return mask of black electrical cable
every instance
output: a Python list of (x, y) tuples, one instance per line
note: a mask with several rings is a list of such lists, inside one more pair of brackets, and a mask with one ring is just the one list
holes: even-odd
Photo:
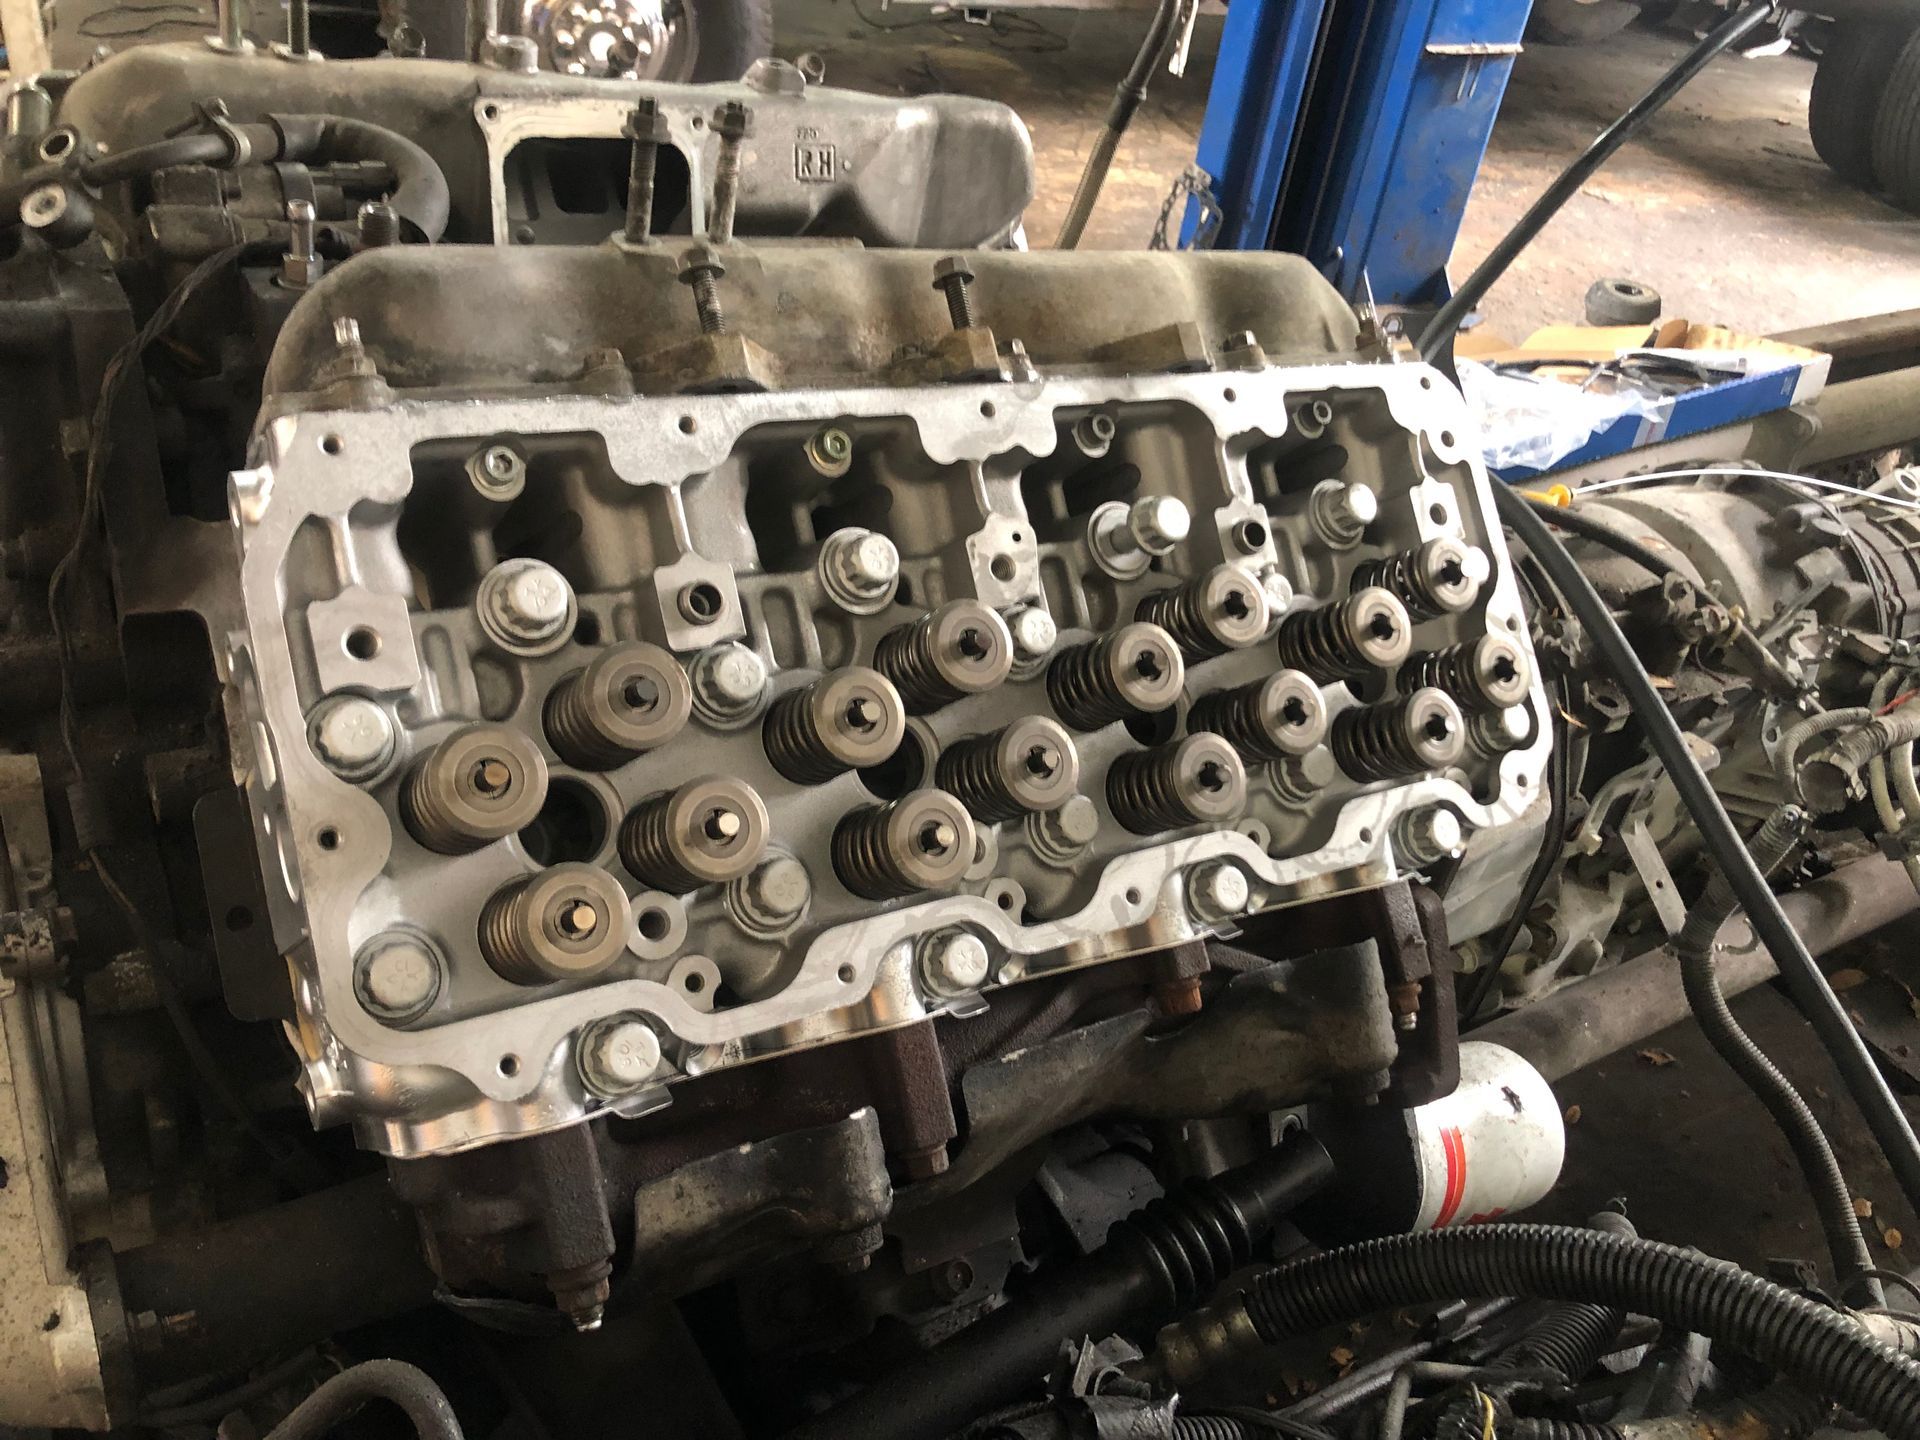
[(1768, 951), (1803, 1012), (1828, 1051), (1910, 1203), (1920, 1206), (1920, 1142), (1852, 1023), (1758, 868), (1713, 788), (1695, 760), (1678, 725), (1603, 600), (1530, 502), (1504, 484), (1491, 487), (1500, 516), (1537, 560), (1588, 633), (1603, 662), (1625, 694), (1654, 752), (1700, 833), (1703, 845), (1728, 881), (1755, 932)]
[(1100, 133), (1088, 155), (1067, 212), (1055, 242), (1055, 249), (1072, 250), (1079, 244), (1121, 140), (1140, 106), (1145, 101), (1150, 77), (1167, 60), (1179, 37), (1182, 0), (1159, 0), (1147, 32), (1126, 75), (1117, 86)]
[(1423, 358), (1432, 363), (1450, 362), (1452, 338), (1468, 314), (1478, 305), (1519, 254), (1600, 167), (1715, 58), (1765, 23), (1772, 13), (1771, 0), (1758, 0), (1723, 21), (1585, 150), (1548, 187), (1439, 310), (1421, 333), (1418, 348)]
[(307, 1375), (320, 1362), (311, 1349), (300, 1352), (246, 1381), (211, 1396), (169, 1405), (157, 1405), (152, 1395), (136, 1419), (139, 1426), (154, 1429), (167, 1429), (216, 1423), (235, 1410), (240, 1409)]
[(1537, 502), (1535, 511), (1551, 525), (1630, 560), (1657, 577), (1689, 579), (1672, 561), (1594, 517), (1569, 507)]
[[(1349, 1323), (1378, 1311), (1464, 1296), (1507, 1294), (1614, 1306), (1705, 1335), (1780, 1371), (1810, 1394), (1829, 1397), (1896, 1440), (1920, 1440), (1920, 1363), (1867, 1334), (1855, 1318), (1717, 1259), (1646, 1239), (1565, 1226), (1495, 1223), (1390, 1237), (1330, 1251), (1262, 1272), (1228, 1305), (1163, 1330), (1156, 1352), (1158, 1365), (1183, 1355), (1204, 1366), (1254, 1339), (1269, 1347), (1333, 1324)], [(1213, 1334), (1252, 1334), (1213, 1350), (1197, 1344), (1186, 1331), (1197, 1324)], [(1187, 1368), (1165, 1378), (1185, 1388), (1195, 1376)]]

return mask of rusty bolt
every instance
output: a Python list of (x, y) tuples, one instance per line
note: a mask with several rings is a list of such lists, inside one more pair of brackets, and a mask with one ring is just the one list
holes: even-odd
[(933, 286), (945, 295), (952, 324), (957, 331), (975, 328), (976, 321), (969, 287), (974, 278), (974, 271), (966, 259), (957, 255), (949, 255), (938, 261), (934, 268)]
[(727, 325), (717, 292), (717, 282), (725, 273), (725, 267), (718, 254), (711, 246), (696, 243), (682, 254), (678, 279), (692, 288), (700, 326), (704, 334), (717, 335), (726, 333)]

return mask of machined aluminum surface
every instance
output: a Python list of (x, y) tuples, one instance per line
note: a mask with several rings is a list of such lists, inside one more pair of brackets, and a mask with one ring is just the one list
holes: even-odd
[[(668, 1102), (673, 1080), (978, 1003), (928, 986), (915, 947), (958, 930), (985, 943), (990, 988), (1232, 929), (1219, 865), (1238, 870), (1252, 911), (1382, 884), (1408, 866), (1394, 851), (1401, 816), (1443, 805), (1471, 832), (1514, 824), (1540, 787), (1550, 727), (1533, 725), (1533, 744), (1406, 780), (1361, 784), (1329, 765), (1247, 762), (1246, 800), (1235, 819), (1147, 836), (1131, 832), (1110, 809), (1108, 776), (1118, 757), (1180, 740), (1191, 698), (1255, 684), (1284, 667), (1273, 634), (1187, 662), (1183, 693), (1170, 708), (1072, 733), (1080, 772), (1070, 825), (1037, 814), (979, 826), (973, 863), (952, 889), (875, 902), (849, 888), (830, 860), (834, 830), (849, 813), (932, 787), (945, 747), (1052, 710), (1043, 664), (914, 717), (888, 763), (809, 784), (781, 773), (763, 746), (764, 715), (716, 726), (699, 710), (665, 743), (606, 768), (576, 769), (554, 748), (542, 721), (549, 692), (611, 644), (656, 644), (690, 667), (713, 645), (744, 644), (765, 663), (771, 702), (848, 666), (872, 666), (880, 638), (960, 599), (1008, 616), (1039, 606), (1058, 626), (1057, 656), (1128, 624), (1148, 595), (1234, 566), (1297, 613), (1347, 596), (1355, 567), (1448, 536), (1484, 555), (1489, 572), (1472, 607), (1411, 622), (1415, 655), (1500, 633), (1531, 657), (1520, 601), (1459, 396), (1425, 366), (1322, 364), (1194, 373), (1047, 372), (1030, 381), (781, 390), (746, 394), (403, 401), (380, 408), (283, 414), (260, 432), (255, 465), (232, 482), (247, 628), (230, 638), (230, 711), (280, 944), (295, 972), (304, 1088), (317, 1123), (353, 1122), (367, 1146), (398, 1155), (446, 1152)], [(772, 854), (805, 867), (801, 918), (785, 927), (741, 904), (746, 879), (670, 894), (645, 888), (618, 860), (620, 824), (641, 803), (705, 774), (737, 777), (765, 801)], [(413, 762), (446, 735), (479, 721), (515, 728), (541, 749), (549, 770), (548, 809), (528, 831), (456, 856), (423, 849), (399, 820), (395, 790)], [(606, 867), (631, 898), (628, 947), (604, 972), (532, 987), (503, 980), (481, 956), (476, 925), (491, 895), (561, 861)], [(581, 625), (553, 654), (513, 654), (490, 643), (471, 603), (499, 534), (557, 567), (576, 593)], [(1170, 494), (1192, 514), (1191, 531), (1136, 578), (1118, 579), (1097, 560), (1076, 497), (1112, 493), (1075, 478), (1091, 463), (1118, 468), (1121, 499)], [(305, 716), (333, 692), (370, 693), (396, 716), (398, 760), (374, 780), (350, 784), (313, 753)], [(355, 954), (396, 927), (426, 935), (446, 958), (445, 978), (424, 1014), (399, 1022), (370, 1013), (355, 985)], [(822, 584), (818, 557), (827, 535), (852, 524), (886, 534), (900, 553), (899, 593), (877, 614), (850, 614)], [(614, 1015), (640, 1018), (661, 1040), (659, 1076), (615, 1097), (582, 1082), (581, 1037)], [(1319, 541), (1309, 509), (1313, 485), (1337, 476), (1376, 495), (1378, 516), (1350, 549)], [(525, 491), (493, 510), (470, 504), (469, 458), (500, 443), (527, 458)], [(825, 486), (803, 449), (829, 420), (854, 442), (849, 476)], [(1319, 688), (1328, 715), (1395, 695), (1391, 667)], [(1115, 422), (1109, 453), (1094, 462), (1070, 443), (1074, 427), (1096, 412)], [(1332, 412), (1324, 439), (1300, 436), (1288, 417), (1317, 400)], [(713, 587), (695, 615), (680, 602), (690, 584)], [(358, 652), (318, 653), (361, 630)]]

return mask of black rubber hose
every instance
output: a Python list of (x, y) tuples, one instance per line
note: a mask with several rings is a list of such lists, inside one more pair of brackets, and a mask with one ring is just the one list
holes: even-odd
[(450, 190), (440, 166), (425, 149), (401, 134), (366, 121), (328, 114), (292, 114), (267, 117), (283, 138), (282, 152), (286, 159), (311, 162), (378, 161), (393, 171), (396, 187), (389, 199), (401, 218), (408, 240), (435, 242), (444, 234), (451, 209)]
[(1840, 1072), (1910, 1204), (1920, 1206), (1920, 1144), (1886, 1082), (1806, 946), (1785, 915), (1714, 790), (1694, 758), (1677, 723), (1603, 601), (1581, 569), (1525, 498), (1501, 483), (1492, 487), (1498, 513), (1547, 573), (1589, 635), (1607, 669), (1622, 688), (1653, 750), (1699, 831), (1704, 846), (1727, 879), (1739, 903)]
[(1722, 21), (1644, 95), (1601, 134), (1549, 186), (1438, 311), (1421, 334), (1418, 349), (1429, 363), (1449, 355), (1453, 334), (1522, 251), (1598, 169), (1715, 58), (1765, 23), (1772, 13), (1771, 0), (1759, 0)]
[(1101, 132), (1089, 154), (1055, 243), (1055, 249), (1070, 250), (1077, 246), (1090, 217), (1119, 144), (1145, 97), (1152, 74), (1165, 62), (1177, 37), (1177, 22), (1182, 0), (1159, 0), (1146, 35), (1125, 77), (1116, 88)]
[(383, 1398), (403, 1410), (419, 1440), (464, 1440), (461, 1427), (443, 1391), (428, 1375), (412, 1365), (382, 1358), (358, 1364), (325, 1381), (268, 1433), (264, 1440), (316, 1440), (338, 1426), (370, 1401)]
[(1729, 1264), (1658, 1242), (1578, 1228), (1497, 1223), (1381, 1239), (1299, 1260), (1257, 1276), (1238, 1299), (1260, 1340), (1270, 1346), (1328, 1325), (1349, 1323), (1382, 1310), (1467, 1296), (1510, 1295), (1621, 1307), (1711, 1337), (1782, 1372), (1812, 1393), (1831, 1398), (1897, 1440), (1920, 1440), (1920, 1364), (1872, 1338), (1853, 1319)]
[[(1716, 869), (1673, 943), (1680, 964), (1684, 990), (1697, 1022), (1709, 1042), (1766, 1109), (1789, 1143), (1806, 1183), (1844, 1296), (1861, 1286), (1865, 1293), (1852, 1298), (1874, 1305), (1884, 1304), (1885, 1296), (1873, 1276), (1874, 1264), (1844, 1174), (1824, 1130), (1797, 1090), (1733, 1016), (1717, 978), (1713, 955), (1714, 937), (1739, 906), (1725, 877)], [(1799, 843), (1806, 813), (1794, 805), (1780, 806), (1755, 833), (1748, 851), (1763, 876), (1775, 870)]]
[(1591, 516), (1569, 507), (1534, 501), (1536, 511), (1549, 524), (1628, 559), (1658, 577), (1689, 578), (1670, 560), (1638, 541)]

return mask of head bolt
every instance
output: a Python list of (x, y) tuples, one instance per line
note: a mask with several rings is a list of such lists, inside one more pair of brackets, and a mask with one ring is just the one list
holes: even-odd
[(730, 101), (717, 106), (710, 124), (721, 144), (716, 167), (708, 235), (718, 244), (728, 244), (733, 236), (740, 184), (742, 143), (752, 132), (752, 112), (740, 102)]
[(631, 142), (628, 198), (623, 237), (630, 244), (644, 244), (650, 239), (658, 147), (668, 139), (665, 120), (659, 113), (657, 102), (649, 96), (636, 100), (626, 123), (625, 132)]
[(710, 723), (725, 724), (746, 718), (757, 710), (766, 692), (768, 673), (764, 662), (757, 653), (744, 645), (730, 642), (703, 650), (694, 660), (690, 675), (695, 713)]
[(875, 613), (890, 604), (897, 589), (900, 571), (900, 556), (893, 542), (882, 534), (850, 526), (831, 534), (822, 548), (817, 569), (823, 589), (839, 607), (857, 615)]
[(929, 936), (920, 945), (919, 968), (923, 986), (936, 997), (947, 998), (976, 991), (986, 982), (990, 973), (991, 959), (985, 943), (972, 933), (961, 930), (948, 930)]
[(1127, 579), (1144, 571), (1153, 558), (1168, 554), (1189, 536), (1192, 518), (1185, 504), (1173, 496), (1147, 496), (1132, 504), (1114, 500), (1098, 507), (1089, 519), (1089, 539), (1097, 562), (1111, 574)]
[(1350, 548), (1362, 539), (1366, 528), (1378, 516), (1378, 500), (1373, 491), (1362, 485), (1329, 478), (1315, 486), (1309, 497), (1308, 508), (1310, 522), (1322, 542), (1337, 548)]
[(1442, 806), (1433, 806), (1404, 813), (1393, 830), (1403, 861), (1414, 867), (1429, 865), (1457, 852), (1465, 840), (1464, 828), (1454, 812)]
[(369, 1012), (387, 1022), (402, 1023), (420, 1017), (437, 999), (442, 983), (442, 961), (425, 939), (405, 931), (391, 931), (376, 937), (362, 950), (355, 967), (356, 993)]
[(694, 245), (682, 253), (678, 279), (692, 289), (699, 323), (703, 334), (719, 335), (727, 332), (727, 322), (718, 296), (717, 282), (725, 273), (725, 265), (710, 245)]
[(970, 262), (959, 255), (948, 255), (935, 263), (933, 287), (945, 296), (952, 325), (957, 332), (975, 328), (976, 319), (969, 287), (975, 276)]
[(592, 1022), (582, 1031), (577, 1053), (580, 1078), (589, 1090), (605, 1098), (629, 1094), (641, 1087), (658, 1069), (662, 1056), (660, 1039), (651, 1026), (638, 1017), (626, 1015), (609, 1017)]
[(1198, 917), (1209, 923), (1223, 921), (1244, 913), (1251, 899), (1251, 888), (1245, 873), (1235, 864), (1225, 861), (1216, 861), (1195, 868), (1190, 874), (1187, 885), (1188, 903)]
[(1014, 648), (1016, 666), (1036, 665), (1050, 655), (1058, 639), (1057, 624), (1048, 612), (1036, 606), (1025, 606), (1006, 616)]
[(549, 653), (565, 643), (577, 613), (577, 603), (570, 585), (557, 569), (540, 560), (521, 558), (497, 564), (482, 580), (474, 603), (483, 629), (491, 640), (510, 653), (533, 655)]
[(1098, 811), (1093, 801), (1085, 795), (1075, 795), (1054, 811), (1032, 814), (1027, 821), (1028, 841), (1042, 859), (1058, 864), (1073, 861), (1097, 838), (1099, 827)]
[(482, 448), (470, 457), (466, 466), (468, 476), (477, 491), (490, 500), (505, 501), (517, 498), (524, 489), (526, 478), (526, 463), (515, 450), (505, 445), (490, 445)]
[(397, 749), (397, 731), (392, 717), (383, 706), (364, 696), (343, 694), (325, 698), (310, 713), (308, 724), (309, 741), (317, 757), (336, 775), (356, 783), (373, 779), (386, 769)]
[(793, 856), (775, 853), (749, 873), (730, 884), (728, 892), (730, 909), (742, 928), (763, 935), (779, 934), (798, 922), (808, 908), (811, 898), (811, 880), (805, 866)]

